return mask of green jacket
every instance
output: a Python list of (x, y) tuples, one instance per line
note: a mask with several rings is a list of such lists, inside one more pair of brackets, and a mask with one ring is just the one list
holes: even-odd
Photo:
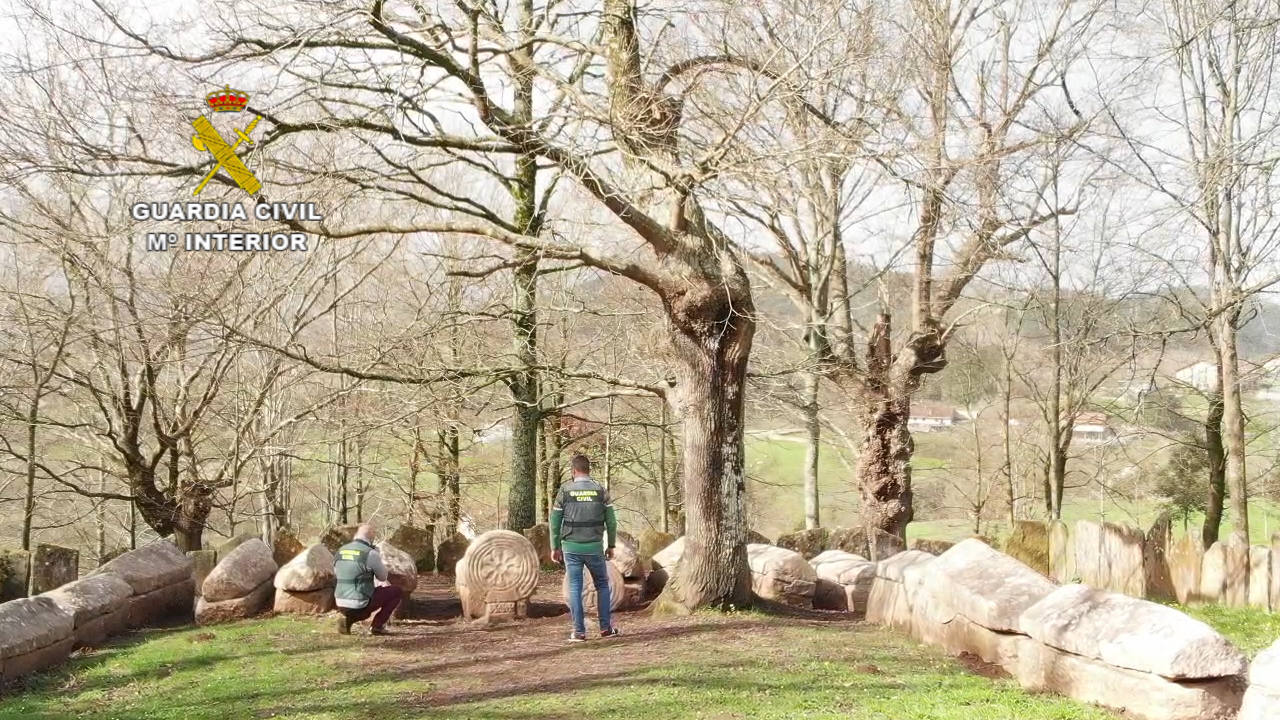
[(551, 515), (550, 528), (552, 548), (578, 554), (604, 554), (605, 547), (611, 548), (615, 546), (617, 533), (616, 514), (607, 490), (587, 476), (581, 476), (563, 484), (558, 491)]
[(335, 591), (335, 603), (339, 608), (358, 609), (366, 607), (374, 594), (374, 578), (386, 582), (387, 572), (378, 551), (373, 545), (362, 539), (357, 539), (339, 548), (335, 556), (334, 570), (337, 580)]

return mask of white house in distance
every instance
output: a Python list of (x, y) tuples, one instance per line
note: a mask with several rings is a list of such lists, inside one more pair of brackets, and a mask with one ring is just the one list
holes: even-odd
[(1212, 392), (1217, 390), (1218, 382), (1217, 367), (1215, 363), (1207, 361), (1199, 361), (1174, 372), (1174, 379), (1183, 384), (1203, 392)]
[(908, 429), (912, 432), (928, 432), (952, 427), (962, 418), (953, 406), (933, 401), (917, 401), (912, 403), (908, 423)]
[(1076, 418), (1072, 428), (1072, 437), (1074, 442), (1089, 443), (1105, 443), (1116, 439), (1117, 433), (1110, 425), (1107, 417), (1104, 413), (1096, 412), (1082, 412)]

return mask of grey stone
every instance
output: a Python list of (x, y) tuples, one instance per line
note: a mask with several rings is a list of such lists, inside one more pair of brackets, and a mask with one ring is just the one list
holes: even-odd
[(300, 540), (289, 528), (277, 528), (273, 536), (272, 543), (273, 559), (278, 566), (284, 565), (303, 551), (305, 547)]
[(1011, 534), (1005, 544), (1005, 554), (1047, 577), (1050, 573), (1050, 556), (1049, 529), (1046, 523), (1035, 521), (1015, 520)]
[(189, 577), (173, 584), (158, 588), (141, 595), (135, 594), (130, 600), (128, 618), (128, 627), (135, 628), (158, 625), (179, 618), (190, 618), (195, 597), (193, 580)]
[(538, 523), (524, 530), (523, 534), (533, 545), (538, 555), (540, 566), (546, 566), (553, 564), (549, 525), (545, 523)]
[(36, 595), (54, 589), (76, 580), (79, 574), (79, 554), (77, 550), (42, 543), (37, 545), (32, 555), (30, 577), (30, 595)]
[(74, 646), (74, 636), (69, 636), (52, 644), (44, 646), (26, 653), (5, 658), (0, 658), (0, 681), (10, 682), (23, 676), (59, 665), (67, 660)]
[(206, 578), (202, 587), (201, 597), (207, 603), (218, 603), (248, 596), (263, 583), (271, 581), (278, 569), (274, 561), (271, 548), (258, 538), (251, 538), (237, 546), (219, 560), (218, 564)]
[(652, 561), (655, 566), (664, 570), (670, 575), (678, 565), (684, 551), (685, 541), (685, 537), (679, 537), (670, 544), (663, 548), (652, 556)]
[(1280, 720), (1280, 639), (1275, 644), (1263, 651), (1254, 659), (1249, 672), (1249, 686), (1245, 694), (1238, 720)]
[(31, 598), (23, 598), (0, 604), (0, 659), (6, 659), (23, 655), (71, 638), (74, 630), (74, 617), (59, 606), (53, 599), (46, 596), (39, 596)]
[[(838, 550), (829, 550), (821, 553), (810, 561), (819, 581), (815, 597), (815, 607), (821, 606), (825, 609), (837, 609), (860, 613), (865, 613), (871, 586), (876, 574), (876, 565), (858, 555)], [(838, 592), (829, 587), (824, 588), (824, 584), (834, 585), (841, 590)]]
[(1253, 607), (1270, 611), (1272, 607), (1270, 595), (1272, 580), (1271, 574), (1273, 562), (1271, 549), (1266, 547), (1252, 547), (1250, 551), (1248, 604)]
[(921, 550), (908, 550), (876, 562), (876, 576), (899, 582), (903, 580), (903, 572), (907, 567), (919, 563), (933, 560), (935, 556)]
[(1077, 574), (1075, 559), (1075, 553), (1069, 526), (1061, 521), (1054, 521), (1049, 524), (1048, 532), (1049, 536), (1050, 575), (1057, 583), (1066, 583), (1075, 581)]
[(78, 627), (100, 616), (127, 609), (129, 601), (132, 596), (132, 588), (120, 577), (107, 574), (90, 576), (64, 585), (44, 594), (63, 610), (73, 616), (74, 626)]
[(471, 542), (459, 533), (455, 533), (437, 547), (437, 571), (446, 574), (451, 574), (455, 572), (457, 562), (462, 558)]
[(1171, 607), (1082, 585), (1071, 585), (1060, 588), (1021, 615), (1022, 632), (1050, 647), (1111, 665), (1178, 680), (1201, 680), (1242, 675), (1247, 666), (1244, 656), (1224, 637), (1207, 625)]
[(1143, 544), (1143, 562), (1145, 574), (1145, 598), (1160, 601), (1172, 601), (1178, 598), (1174, 586), (1170, 552), (1172, 544), (1172, 522), (1170, 513), (1163, 511), (1148, 531)]
[(282, 613), (322, 615), (336, 608), (333, 587), (327, 587), (318, 590), (297, 592), (276, 588), (273, 606), (274, 613)]
[(204, 581), (217, 565), (217, 550), (196, 550), (185, 553), (192, 561), (192, 568), (191, 575), (197, 596), (201, 593)]
[(1248, 543), (1234, 533), (1224, 546), (1225, 552), (1225, 568), (1226, 572), (1223, 602), (1231, 607), (1244, 607), (1248, 606), (1250, 549)]
[(777, 546), (786, 549), (799, 553), (807, 560), (816, 556), (826, 550), (830, 532), (824, 528), (814, 528), (781, 535), (777, 538)]
[(434, 526), (430, 525), (422, 527), (402, 523), (388, 539), (391, 544), (407, 553), (414, 561), (417, 571), (422, 573), (435, 571), (435, 559)]
[(320, 538), (320, 544), (322, 544), (332, 553), (336, 553), (339, 548), (353, 540), (359, 525), (336, 525), (328, 527)]
[(27, 597), (28, 593), (30, 573), (30, 554), (26, 550), (0, 550), (0, 602)]
[(1188, 534), (1177, 539), (1172, 543), (1167, 558), (1171, 580), (1175, 596), (1178, 602), (1185, 604), (1198, 600), (1201, 592), (1201, 572), (1204, 561), (1204, 549), (1201, 541), (1196, 535)]
[(1219, 541), (1212, 544), (1203, 554), (1200, 587), (1198, 598), (1201, 602), (1218, 603), (1225, 600), (1227, 577), (1226, 557), (1227, 553), (1225, 545)]
[(382, 541), (377, 547), (384, 565), (388, 573), (388, 580), (391, 584), (401, 588), (406, 598), (416, 589), (418, 581), (416, 564), (410, 555), (387, 541)]
[(269, 579), (243, 596), (221, 601), (211, 601), (206, 597), (199, 598), (196, 603), (195, 616), (196, 624), (207, 625), (253, 617), (271, 608), (274, 595), (274, 589)]
[(326, 588), (332, 589), (336, 584), (333, 555), (323, 544), (317, 544), (306, 549), (290, 560), (277, 571), (274, 577), (274, 588), (296, 593), (316, 591)]
[(993, 549), (978, 539), (969, 539), (961, 542), (937, 558), (932, 564), (924, 586), (932, 619), (939, 623), (947, 623), (958, 614), (983, 627), (1002, 632), (1021, 632), (1018, 619), (1024, 611), (1054, 591), (1055, 585), (1043, 575), (1008, 555)]
[(647, 557), (651, 558), (660, 551), (676, 541), (677, 536), (669, 533), (651, 529), (647, 529), (640, 534), (638, 552), (643, 557)]
[(816, 588), (817, 577), (814, 570), (800, 553), (772, 545), (748, 544), (746, 549), (752, 578), (752, 590), (758, 597), (798, 607), (811, 607)]
[(137, 549), (124, 553), (95, 570), (93, 574), (112, 573), (122, 577), (133, 589), (135, 597), (185, 581), (190, 582), (193, 561), (189, 558), (171, 542), (166, 540), (158, 540)]
[(242, 533), (236, 535), (221, 543), (215, 548), (216, 556), (219, 562), (226, 558), (236, 549), (245, 543), (254, 540), (260, 539), (257, 533)]

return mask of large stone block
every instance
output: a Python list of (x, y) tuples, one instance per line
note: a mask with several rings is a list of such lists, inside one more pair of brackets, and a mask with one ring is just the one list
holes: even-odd
[(537, 523), (521, 532), (533, 545), (538, 555), (540, 565), (547, 566), (553, 564), (550, 531), (547, 523)]
[(1250, 551), (1248, 604), (1253, 607), (1269, 611), (1273, 608), (1271, 602), (1272, 568), (1273, 562), (1271, 549), (1266, 547), (1252, 547)]
[(136, 597), (183, 582), (190, 583), (193, 561), (168, 540), (158, 540), (125, 553), (97, 568), (93, 574), (114, 573), (130, 584)]
[(1224, 545), (1225, 559), (1225, 575), (1223, 603), (1231, 607), (1246, 607), (1248, 603), (1249, 586), (1250, 548), (1247, 542), (1234, 534)]
[(193, 580), (188, 577), (173, 584), (155, 589), (140, 595), (136, 594), (129, 600), (128, 626), (132, 628), (146, 627), (161, 624), (175, 619), (191, 617), (195, 597)]
[(455, 533), (437, 547), (437, 571), (446, 574), (454, 573), (456, 565), (468, 549), (470, 541), (459, 533)]
[(128, 628), (128, 615), (129, 607), (127, 601), (125, 605), (104, 615), (99, 616), (76, 626), (73, 633), (74, 647), (94, 647), (101, 644), (110, 637), (123, 633)]
[(1156, 520), (1146, 534), (1143, 547), (1143, 562), (1145, 573), (1145, 598), (1161, 601), (1174, 601), (1177, 597), (1173, 581), (1170, 552), (1172, 544), (1172, 521), (1169, 512), (1163, 512)]
[(24, 598), (28, 595), (30, 572), (30, 554), (26, 550), (0, 550), (0, 603), (15, 599)]
[(243, 544), (251, 540), (259, 539), (259, 535), (255, 532), (248, 532), (235, 535), (216, 546), (215, 551), (219, 563), (228, 556), (237, 548)]
[(827, 549), (827, 544), (830, 532), (824, 528), (814, 528), (781, 535), (777, 538), (777, 546), (786, 549), (799, 553), (807, 560), (816, 556)]
[(958, 614), (983, 627), (1000, 632), (1020, 632), (1019, 619), (1024, 611), (1053, 592), (1056, 586), (1043, 575), (1008, 555), (995, 550), (978, 539), (969, 539), (958, 544), (934, 560), (923, 583), (928, 615), (935, 623), (946, 624)]
[(303, 551), (305, 547), (298, 537), (288, 528), (277, 528), (272, 538), (272, 545), (273, 559), (279, 567), (284, 565)]
[(187, 555), (192, 561), (191, 575), (197, 597), (201, 594), (204, 581), (217, 565), (217, 551), (212, 549), (201, 549), (203, 550), (187, 551)]
[(265, 582), (271, 581), (278, 569), (274, 560), (271, 548), (255, 536), (236, 546), (221, 558), (214, 569), (206, 578), (202, 587), (201, 597), (207, 603), (218, 603), (243, 598), (251, 594)]
[(1049, 529), (1046, 523), (1034, 521), (1015, 521), (1012, 532), (1005, 545), (1005, 553), (1030, 568), (1046, 576), (1050, 576), (1050, 556)]
[(639, 554), (643, 557), (647, 557), (651, 558), (660, 551), (672, 544), (678, 538), (675, 535), (657, 530), (647, 529), (641, 533), (639, 540)]
[(388, 540), (392, 545), (402, 550), (412, 558), (418, 572), (423, 573), (435, 571), (434, 525), (427, 525), (422, 527), (406, 524), (401, 524)]
[[(277, 613), (308, 614), (322, 615), (334, 609), (335, 605), (334, 591), (332, 587), (326, 587), (321, 589), (310, 591), (291, 591), (277, 588), (274, 596), (273, 610)], [(315, 547), (325, 547), (319, 545)]]
[(30, 577), (30, 594), (35, 595), (49, 591), (76, 580), (79, 574), (79, 554), (77, 550), (42, 543), (37, 545), (32, 555)]
[(1241, 701), (1243, 683), (1239, 677), (1182, 683), (1153, 674), (1115, 667), (1099, 661), (1063, 652), (1032, 639), (1023, 637), (1017, 640), (1016, 660), (1006, 667), (1026, 690), (1052, 692), (1120, 711), (1140, 720), (1226, 720), (1233, 717)]
[(291, 559), (276, 572), (273, 583), (277, 589), (297, 593), (302, 593), (325, 589), (331, 590), (336, 584), (333, 555), (323, 544), (317, 544), (306, 549)]
[(638, 541), (628, 533), (619, 532), (617, 540), (615, 544), (613, 561), (626, 580), (644, 580), (651, 570), (651, 559), (640, 554)]
[(195, 608), (195, 620), (198, 625), (208, 625), (253, 617), (271, 608), (274, 595), (274, 587), (269, 578), (244, 596), (220, 601), (212, 601), (205, 597), (198, 598)]
[(1144, 597), (1146, 576), (1143, 558), (1143, 548), (1145, 537), (1141, 531), (1125, 526), (1081, 520), (1075, 527), (1075, 552), (1077, 573), (1082, 583), (1095, 587), (1124, 593), (1136, 597)]
[(1050, 577), (1059, 583), (1067, 583), (1075, 581), (1077, 574), (1075, 559), (1075, 552), (1069, 526), (1061, 521), (1054, 521), (1049, 523), (1048, 530)]
[(1204, 550), (1200, 538), (1190, 533), (1175, 540), (1168, 553), (1169, 574), (1177, 601), (1184, 604), (1197, 601), (1200, 597), (1201, 587), (1201, 571), (1204, 561)]
[(909, 550), (876, 563), (876, 576), (873, 580), (867, 602), (866, 621), (910, 632), (913, 627), (913, 596), (911, 589), (922, 585), (937, 558), (922, 551)]
[(1254, 659), (1249, 671), (1249, 686), (1244, 698), (1238, 720), (1280, 720), (1280, 639), (1275, 644), (1263, 651)]
[[(859, 613), (865, 613), (871, 586), (876, 574), (876, 565), (858, 555), (838, 550), (827, 550), (809, 561), (819, 580), (815, 595), (815, 607)], [(838, 592), (828, 585), (839, 588)]]
[(953, 547), (956, 543), (951, 541), (932, 538), (915, 538), (910, 541), (909, 546), (911, 550), (918, 550), (936, 556), (940, 555)]
[(1219, 541), (1214, 543), (1203, 553), (1200, 586), (1198, 600), (1207, 603), (1219, 603), (1225, 601), (1227, 574), (1226, 545)]
[(669, 576), (677, 566), (683, 554), (686, 540), (684, 537), (680, 537), (654, 554), (652, 558), (653, 565), (667, 571)]
[(26, 675), (56, 666), (66, 661), (74, 647), (74, 637), (67, 637), (49, 645), (39, 648), (23, 654), (0, 659), (0, 681), (9, 682)]
[(129, 602), (132, 597), (132, 589), (120, 576), (108, 575), (92, 575), (64, 585), (44, 594), (56, 603), (59, 608), (72, 615), (75, 628), (101, 616), (125, 610), (126, 616)]
[(74, 630), (74, 616), (61, 608), (55, 600), (46, 596), (18, 599), (0, 604), (0, 659), (8, 659), (24, 655), (71, 638)]
[(528, 539), (518, 533), (504, 530), (495, 530), (481, 534), (470, 545), (455, 569), (456, 586), (461, 600), (464, 617), (489, 623), (527, 616), (528, 602), (537, 586), (539, 569), (536, 551)]
[(839, 550), (866, 558), (870, 558), (870, 552), (866, 538), (865, 531), (860, 528), (834, 528), (829, 531), (826, 546), (828, 550)]
[[(610, 610), (617, 610), (627, 601), (624, 576), (613, 561), (606, 561), (608, 583), (610, 595)], [(583, 610), (589, 615), (598, 615), (599, 600), (594, 577), (584, 567), (582, 593)], [(568, 606), (570, 597), (567, 573), (562, 582), (562, 601)]]
[(913, 609), (915, 614), (911, 630), (914, 637), (922, 642), (942, 648), (952, 654), (958, 655), (966, 653), (974, 655), (986, 662), (1003, 667), (1015, 662), (1019, 639), (1025, 639), (1020, 635), (993, 631), (969, 620), (962, 615), (956, 615), (946, 622), (939, 623), (932, 619), (927, 611), (930, 600), (926, 590), (918, 597)]
[(410, 555), (387, 541), (382, 541), (377, 548), (388, 574), (388, 581), (403, 590), (405, 599), (415, 591), (418, 581), (416, 564)]
[(903, 581), (903, 573), (906, 568), (919, 563), (932, 561), (936, 556), (926, 552), (917, 550), (908, 550), (876, 562), (876, 576), (899, 582)]
[(758, 597), (798, 607), (812, 607), (817, 577), (815, 571), (800, 553), (783, 548), (767, 545), (747, 544), (747, 552), (752, 581), (752, 590)]
[(1171, 607), (1083, 585), (1069, 585), (1058, 589), (1022, 614), (1020, 622), (1023, 633), (1048, 646), (1110, 665), (1178, 680), (1201, 680), (1242, 675), (1247, 666), (1244, 656), (1224, 637), (1207, 625)]
[(320, 544), (322, 544), (332, 553), (336, 553), (340, 547), (352, 541), (359, 525), (334, 525), (326, 529), (319, 539)]

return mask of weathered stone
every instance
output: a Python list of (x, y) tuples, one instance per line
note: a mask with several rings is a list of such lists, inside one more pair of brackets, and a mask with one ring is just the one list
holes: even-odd
[(1270, 593), (1272, 610), (1280, 611), (1280, 532), (1273, 534), (1271, 547), (1272, 555), (1271, 582), (1271, 589)]
[(1169, 550), (1168, 557), (1169, 573), (1177, 601), (1184, 604), (1199, 600), (1201, 589), (1201, 571), (1204, 560), (1204, 550), (1200, 537), (1189, 534), (1176, 539)]
[(494, 530), (482, 534), (474, 540), (456, 566), (456, 587), (461, 600), (464, 617), (490, 623), (527, 616), (528, 602), (537, 586), (539, 569), (536, 551), (528, 540), (518, 533), (502, 530)]
[(110, 637), (123, 633), (128, 628), (128, 617), (129, 605), (127, 600), (123, 605), (108, 613), (94, 618), (76, 626), (73, 632), (74, 647), (94, 647), (101, 644)]
[(538, 556), (540, 566), (546, 566), (553, 564), (549, 525), (545, 523), (539, 523), (524, 530), (522, 534), (532, 543)]
[(191, 617), (195, 597), (193, 581), (188, 577), (175, 583), (155, 589), (140, 595), (136, 594), (129, 600), (128, 627), (135, 628), (157, 625), (173, 619)]
[(210, 601), (207, 595), (197, 600), (195, 610), (195, 622), (200, 625), (208, 625), (253, 617), (269, 609), (273, 602), (274, 590), (271, 580), (267, 580), (243, 596), (221, 601)]
[(422, 527), (406, 524), (401, 524), (388, 540), (391, 544), (407, 553), (413, 559), (416, 568), (419, 573), (431, 572), (435, 570), (434, 525), (429, 525)]
[(100, 567), (131, 550), (130, 548), (122, 546), (118, 546), (112, 549), (107, 550), (100, 555), (98, 559), (98, 566)]
[(388, 574), (388, 582), (402, 589), (406, 597), (413, 593), (417, 586), (418, 581), (416, 564), (410, 555), (387, 541), (382, 541), (377, 547)]
[(647, 557), (651, 558), (660, 551), (672, 544), (677, 538), (677, 536), (656, 530), (651, 529), (647, 529), (641, 533), (639, 541), (639, 554), (643, 557)]
[(119, 556), (95, 570), (92, 574), (114, 573), (129, 583), (136, 597), (184, 582), (190, 583), (193, 563), (175, 544), (166, 540), (158, 540)]
[(1268, 611), (1272, 609), (1270, 594), (1272, 582), (1272, 549), (1265, 547), (1252, 547), (1250, 551), (1248, 579), (1249, 583), (1248, 602), (1250, 606)]
[(799, 553), (807, 560), (813, 558), (827, 549), (829, 531), (824, 528), (812, 528), (778, 536), (777, 546), (786, 549)]
[(933, 560), (935, 556), (923, 551), (915, 550), (908, 550), (887, 558), (876, 563), (876, 576), (885, 578), (899, 582), (903, 581), (903, 572), (907, 567), (919, 563)]
[(77, 579), (79, 572), (79, 554), (77, 550), (42, 543), (37, 545), (31, 559), (30, 582), (30, 595), (36, 595), (59, 587)]
[(437, 571), (446, 574), (454, 573), (456, 565), (468, 549), (470, 541), (460, 534), (456, 532), (437, 547)]
[(612, 561), (618, 568), (625, 579), (643, 580), (651, 570), (651, 560), (646, 557), (641, 557), (638, 552), (638, 543), (632, 538), (629, 542), (621, 534), (615, 546)]
[(217, 558), (219, 562), (226, 558), (236, 549), (247, 542), (260, 539), (257, 533), (242, 533), (236, 535), (221, 543), (215, 549)]
[(1249, 686), (1244, 698), (1238, 720), (1280, 720), (1280, 639), (1275, 644), (1263, 651), (1254, 659), (1249, 672)]
[[(621, 608), (627, 599), (624, 586), (625, 580), (614, 562), (606, 561), (608, 582), (610, 591), (610, 611)], [(584, 568), (582, 592), (582, 599), (584, 611), (589, 615), (598, 615), (598, 597), (593, 578), (589, 572)], [(562, 582), (562, 600), (567, 606), (569, 602), (569, 586), (567, 573)]]
[(870, 553), (866, 540), (865, 532), (860, 528), (834, 528), (829, 531), (826, 545), (828, 550), (838, 550), (868, 558)]
[(1234, 534), (1224, 545), (1225, 557), (1225, 579), (1223, 603), (1231, 607), (1244, 607), (1248, 605), (1249, 582), (1250, 549), (1247, 542)]
[(1050, 577), (1059, 583), (1075, 582), (1077, 572), (1075, 562), (1075, 554), (1069, 526), (1061, 521), (1052, 521), (1048, 527)]
[(0, 604), (0, 660), (24, 655), (71, 638), (74, 630), (74, 616), (60, 607), (55, 600), (46, 595), (29, 598), (23, 598)]
[(278, 589), (296, 593), (303, 593), (327, 589), (331, 590), (336, 584), (336, 577), (334, 571), (334, 556), (323, 544), (317, 544), (305, 549), (278, 569), (274, 577), (273, 585)]
[(936, 556), (940, 555), (948, 550), (956, 544), (947, 540), (928, 538), (913, 538), (909, 544), (911, 549), (920, 551)]
[(772, 545), (748, 544), (746, 549), (752, 578), (752, 590), (758, 597), (798, 607), (812, 607), (816, 586), (817, 576), (814, 570), (800, 553)]
[(772, 545), (773, 541), (769, 538), (761, 533), (753, 529), (748, 529), (746, 532), (746, 540), (747, 544), (757, 544)]
[(952, 654), (958, 655), (967, 653), (976, 656), (985, 662), (1001, 666), (1015, 662), (1019, 639), (1026, 639), (1020, 635), (993, 631), (978, 624), (961, 615), (956, 615), (946, 622), (937, 622), (928, 617), (930, 599), (926, 589), (913, 602), (913, 622), (911, 628), (912, 635), (922, 642), (939, 647)]
[(897, 536), (877, 529), (868, 540), (869, 559), (876, 561), (886, 559), (907, 550), (906, 542)]
[(911, 632), (913, 622), (912, 609), (912, 599), (904, 582), (906, 570), (920, 565), (918, 572), (923, 578), (936, 558), (924, 551), (910, 550), (876, 563), (876, 572), (867, 601), (866, 621)]
[(668, 575), (672, 573), (678, 564), (684, 552), (685, 540), (684, 536), (675, 540), (670, 544), (663, 548), (652, 556), (653, 565), (667, 571)]
[(339, 548), (353, 540), (359, 525), (334, 525), (326, 529), (324, 533), (320, 536), (319, 543), (324, 545), (331, 553), (336, 553)]
[(132, 588), (122, 579), (114, 575), (94, 575), (66, 584), (44, 594), (61, 609), (73, 617), (74, 626), (78, 627), (96, 618), (114, 612), (127, 609), (128, 603), (132, 595)]
[[(335, 606), (334, 591), (331, 586), (311, 591), (292, 591), (276, 588), (273, 609), (275, 613), (309, 614), (322, 615), (333, 610)], [(324, 547), (320, 545), (315, 547)]]
[(279, 567), (286, 564), (306, 548), (301, 541), (290, 529), (281, 527), (276, 530), (272, 539), (272, 545), (273, 559)]
[(1225, 597), (1227, 577), (1226, 556), (1226, 545), (1219, 541), (1213, 543), (1204, 553), (1201, 574), (1199, 600), (1208, 603), (1216, 603), (1223, 602)]
[(192, 561), (191, 575), (197, 596), (201, 594), (204, 581), (217, 565), (217, 550), (196, 550), (185, 553)]
[(258, 538), (251, 538), (237, 546), (221, 558), (214, 570), (206, 577), (202, 587), (201, 597), (208, 605), (245, 597), (254, 592), (262, 583), (271, 581), (278, 569), (274, 561), (271, 548)]
[(983, 627), (1000, 632), (1020, 633), (1019, 618), (1024, 611), (1054, 591), (1055, 585), (1044, 576), (1010, 556), (993, 549), (977, 539), (970, 539), (961, 542), (938, 557), (929, 567), (929, 572), (922, 582), (928, 618), (938, 624), (946, 624), (959, 615)]
[(1042, 522), (1020, 520), (1014, 522), (1013, 529), (1005, 545), (1005, 553), (1030, 568), (1046, 576), (1050, 574), (1049, 530), (1047, 524)]
[(1172, 601), (1177, 599), (1176, 590), (1173, 583), (1170, 553), (1172, 542), (1172, 522), (1170, 513), (1163, 511), (1146, 534), (1143, 549), (1143, 560), (1145, 576), (1145, 597), (1156, 601)]
[(1182, 683), (1151, 674), (1117, 667), (1055, 649), (1030, 638), (1017, 638), (1016, 660), (1005, 666), (1025, 689), (1041, 692), (1048, 691), (1118, 710), (1140, 720), (1203, 720), (1232, 718), (1239, 705), (1243, 688), (1239, 677)]
[(1075, 551), (1077, 571), (1082, 583), (1139, 597), (1145, 595), (1145, 571), (1143, 563), (1143, 545), (1146, 538), (1141, 531), (1124, 526), (1080, 520), (1075, 527)]
[(0, 550), (0, 603), (16, 599), (27, 597), (28, 593), (30, 573), (30, 553), (22, 550)]
[(1209, 626), (1171, 607), (1083, 585), (1069, 585), (1058, 589), (1021, 615), (1022, 632), (1051, 647), (1111, 665), (1178, 680), (1202, 680), (1243, 674), (1247, 666), (1244, 656), (1228, 641)]
[(74, 637), (70, 636), (54, 643), (23, 654), (0, 659), (0, 681), (9, 682), (26, 675), (59, 665), (68, 659), (74, 646)]
[(865, 614), (867, 601), (876, 572), (875, 564), (857, 555), (838, 550), (826, 550), (810, 561), (818, 579), (814, 603), (819, 609), (832, 609)]

